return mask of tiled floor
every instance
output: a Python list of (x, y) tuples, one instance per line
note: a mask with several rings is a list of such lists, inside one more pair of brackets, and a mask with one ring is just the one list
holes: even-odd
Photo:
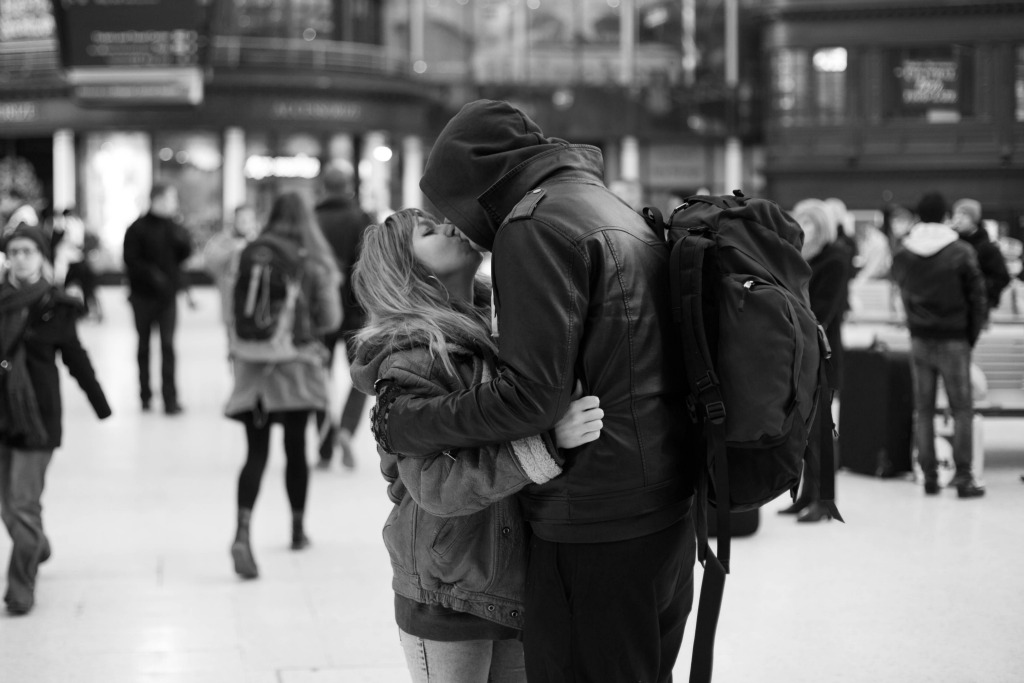
[[(173, 418), (139, 412), (134, 367), (134, 341), (123, 290), (103, 290), (108, 319), (101, 325), (86, 324), (80, 329), (116, 413), (110, 421), (97, 423), (73, 381), (64, 377), (66, 442), (52, 463), (43, 505), (55, 555), (41, 570), (35, 611), (23, 618), (0, 616), (0, 682), (5, 683), (372, 683), (408, 681), (391, 613), (390, 570), (379, 532), (389, 507), (367, 429), (358, 434), (358, 469), (313, 472), (308, 516), (313, 546), (300, 554), (288, 550), (289, 520), (283, 485), (283, 457), (276, 443), (254, 519), (254, 543), (262, 577), (247, 583), (234, 577), (227, 550), (233, 533), (235, 483), (245, 447), (241, 427), (219, 415), (230, 381), (213, 292), (197, 289), (198, 310), (181, 309), (178, 345), (184, 416)], [(759, 683), (878, 682), (1017, 683), (1024, 680), (1024, 482), (1024, 420), (991, 420), (986, 423), (988, 497), (964, 502), (949, 493), (925, 500), (918, 486), (907, 480), (878, 480), (842, 472), (837, 483), (846, 524), (799, 525), (774, 513), (785, 501), (768, 506), (757, 535), (737, 541), (719, 630), (715, 680)], [(686, 680), (688, 655), (677, 666), (677, 680)], [(0, 534), (0, 558), (8, 556), (9, 540)], [(348, 385), (343, 371), (338, 373), (337, 390)]]

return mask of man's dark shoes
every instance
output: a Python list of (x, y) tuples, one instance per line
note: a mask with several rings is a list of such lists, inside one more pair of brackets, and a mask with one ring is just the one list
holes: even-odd
[(958, 498), (975, 498), (985, 496), (985, 488), (979, 485), (978, 485), (973, 479), (969, 481), (961, 483), (957, 486), (957, 492)]
[(6, 604), (6, 608), (9, 613), (13, 615), (19, 616), (27, 614), (31, 611), (33, 605), (32, 601), (26, 601), (10, 599)]
[(165, 405), (165, 414), (171, 416), (178, 415), (184, 412), (183, 408), (180, 404), (176, 402), (172, 402)]
[(831, 519), (828, 509), (825, 505), (819, 502), (814, 502), (809, 505), (801, 512), (797, 515), (797, 522), (805, 523), (818, 522), (827, 519)]
[(143, 399), (141, 402), (141, 408), (143, 412), (151, 412), (151, 401), (148, 399)]
[(937, 481), (930, 480), (926, 480), (924, 484), (924, 491), (926, 495), (937, 495), (940, 491), (940, 487)]

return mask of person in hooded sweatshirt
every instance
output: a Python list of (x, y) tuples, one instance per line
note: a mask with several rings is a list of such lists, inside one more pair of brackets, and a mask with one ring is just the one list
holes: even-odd
[(692, 601), (696, 540), (690, 511), (694, 490), (692, 443), (686, 415), (684, 374), (675, 338), (668, 282), (668, 247), (635, 210), (610, 192), (603, 180), (604, 161), (599, 149), (547, 136), (526, 114), (504, 101), (478, 100), (465, 105), (442, 130), (429, 155), (419, 186), (438, 211), (480, 249), (492, 252), (493, 293), (499, 334), (496, 376), (443, 396), (413, 396), (386, 382), (378, 382), (374, 434), (383, 451), (415, 458), (455, 448), (507, 442), (550, 431), (568, 407), (578, 381), (584, 394), (598, 396), (604, 415), (601, 438), (565, 452), (564, 474), (546, 483), (528, 485), (519, 498), (531, 530), (523, 634), (527, 673), (531, 683), (550, 681), (670, 681)]
[(952, 226), (963, 240), (969, 243), (976, 251), (980, 268), (985, 281), (986, 297), (990, 309), (998, 308), (1003, 290), (1009, 285), (1011, 279), (1005, 259), (998, 245), (991, 240), (988, 233), (981, 225), (982, 209), (979, 201), (965, 198), (954, 202), (952, 212)]
[[(542, 438), (535, 436), (503, 445), (443, 451), (427, 457), (404, 458), (381, 450), (381, 467), (394, 508), (383, 531), (394, 572), (395, 616), (410, 673), (416, 682), (473, 683), (525, 681), (521, 634), (528, 534), (515, 493), (531, 482), (543, 483), (560, 474), (561, 468)], [(358, 348), (351, 370), (355, 386), (371, 395), (377, 382), (389, 382), (406, 392), (428, 396), (442, 396), (493, 376), (495, 345), (491, 332), (490, 283), (476, 274), (483, 256), (450, 224), (440, 222), (418, 209), (406, 209), (367, 229), (364, 251), (354, 270), (354, 288), (370, 317), (367, 326), (354, 337)], [(573, 448), (598, 438), (602, 416), (596, 396), (575, 399), (555, 430), (558, 448)]]
[(78, 338), (76, 323), (82, 311), (81, 302), (53, 283), (53, 269), (50, 260), (50, 240), (39, 227), (21, 225), (4, 238), (3, 249), (8, 259), (0, 271), (0, 515), (12, 541), (4, 599), (8, 612), (17, 615), (27, 614), (35, 605), (35, 584), (39, 566), (51, 556), (51, 546), (43, 527), (41, 499), (47, 470), (55, 449), (61, 445), (63, 435), (60, 378), (56, 360), (57, 353), (85, 393), (99, 419), (110, 417), (111, 411), (88, 356)]
[[(842, 316), (845, 310), (848, 284), (851, 274), (849, 266), (850, 255), (844, 244), (838, 241), (838, 227), (833, 213), (825, 202), (817, 199), (806, 199), (797, 203), (790, 213), (805, 233), (801, 253), (811, 268), (811, 277), (808, 285), (811, 309), (820, 325), (824, 328), (831, 351), (828, 382), (830, 390), (834, 393), (841, 389), (843, 349), (841, 331)], [(792, 505), (779, 511), (783, 514), (797, 514), (797, 522), (817, 522), (830, 517), (827, 507), (822, 504), (820, 497), (820, 455), (815, 449), (807, 448), (804, 455), (805, 463), (800, 492)]]
[(911, 367), (914, 387), (915, 439), (919, 462), (924, 474), (924, 490), (927, 495), (939, 494), (934, 428), (937, 379), (942, 377), (954, 421), (953, 454), (956, 472), (949, 486), (957, 488), (959, 498), (983, 497), (985, 489), (977, 484), (972, 471), (973, 401), (970, 374), (971, 352), (987, 320), (988, 310), (984, 281), (975, 250), (944, 222), (949, 217), (946, 201), (941, 193), (931, 191), (922, 197), (916, 210), (920, 221), (911, 230), (894, 256), (893, 273), (901, 292), (911, 339)]

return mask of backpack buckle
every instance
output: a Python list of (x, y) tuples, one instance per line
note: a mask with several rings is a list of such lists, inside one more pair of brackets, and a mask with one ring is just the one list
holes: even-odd
[(715, 401), (705, 405), (705, 409), (708, 419), (714, 424), (719, 425), (723, 424), (726, 416), (726, 412), (724, 404), (722, 401)]
[(718, 380), (710, 371), (703, 376), (697, 379), (695, 383), (699, 393), (703, 393), (713, 387), (718, 385)]

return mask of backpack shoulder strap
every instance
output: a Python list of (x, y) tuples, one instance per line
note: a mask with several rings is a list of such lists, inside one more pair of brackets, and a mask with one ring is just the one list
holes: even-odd
[[(701, 461), (697, 470), (697, 490), (693, 504), (693, 516), (698, 545), (698, 557), (705, 571), (699, 602), (690, 677), (691, 683), (705, 683), (711, 680), (715, 636), (723, 598), (729, 559), (731, 530), (724, 426), (725, 422), (725, 409), (709, 343), (704, 314), (705, 279), (717, 268), (714, 238), (691, 232), (676, 242), (671, 253), (671, 285), (675, 319), (681, 331), (685, 365), (691, 392), (687, 400), (694, 418), (705, 424), (706, 458)], [(710, 548), (707, 525), (708, 485), (714, 469), (720, 560)], [(703, 414), (697, 414), (698, 407), (703, 409)]]

